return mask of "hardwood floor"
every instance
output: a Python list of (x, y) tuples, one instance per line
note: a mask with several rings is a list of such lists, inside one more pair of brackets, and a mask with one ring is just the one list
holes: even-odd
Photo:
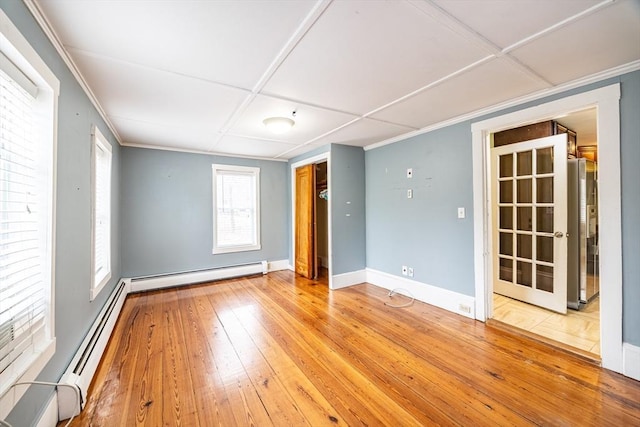
[(418, 302), (407, 308), (392, 308), (384, 305), (388, 291), (366, 284), (331, 292), (320, 282), (295, 277), (291, 272), (276, 272), (269, 275), (159, 291), (129, 296), (90, 390), (86, 408), (72, 426), (267, 426), (378, 425), (401, 426), (426, 425), (588, 425), (640, 426), (640, 383), (603, 369), (548, 346)]

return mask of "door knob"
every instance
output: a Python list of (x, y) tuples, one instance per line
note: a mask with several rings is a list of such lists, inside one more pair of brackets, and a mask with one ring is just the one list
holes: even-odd
[(562, 233), (564, 232), (558, 231), (554, 233), (554, 236), (557, 238), (559, 238), (563, 237), (564, 234)]

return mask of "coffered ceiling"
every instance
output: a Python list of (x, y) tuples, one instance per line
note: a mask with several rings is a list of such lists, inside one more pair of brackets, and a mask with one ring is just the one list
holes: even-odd
[[(601, 1), (597, 0), (432, 0), (428, 1), (284, 0), (196, 1), (186, 0), (27, 0), (42, 16), (93, 95), (122, 144), (284, 160), (331, 142), (361, 146), (374, 144), (523, 97), (544, 92), (613, 69), (640, 69), (640, 0)], [(273, 135), (263, 125), (262, 120), (273, 115), (290, 117), (295, 110), (295, 125), (289, 133)]]

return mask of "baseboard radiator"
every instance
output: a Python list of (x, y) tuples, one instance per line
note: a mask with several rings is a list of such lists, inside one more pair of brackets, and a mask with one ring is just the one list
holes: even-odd
[(131, 292), (137, 292), (198, 283), (220, 280), (230, 278), (254, 275), (259, 274), (266, 274), (269, 270), (269, 263), (266, 261), (259, 262), (197, 271), (135, 278), (131, 279)]
[(64, 420), (79, 414), (84, 407), (89, 387), (110, 337), (129, 290), (126, 280), (121, 280), (115, 288), (95, 321), (68, 367), (60, 382), (66, 384), (74, 386), (80, 391), (80, 401), (72, 390), (64, 386), (58, 388), (58, 420)]

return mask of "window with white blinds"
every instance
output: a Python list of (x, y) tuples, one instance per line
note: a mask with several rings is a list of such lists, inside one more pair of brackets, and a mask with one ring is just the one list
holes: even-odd
[(96, 126), (93, 127), (93, 190), (92, 194), (93, 208), (93, 268), (92, 299), (95, 298), (111, 277), (111, 171), (112, 155), (111, 146)]
[(53, 333), (53, 258), (54, 166), (55, 139), (53, 120), (57, 103), (58, 80), (31, 51), (17, 49), (13, 43), (18, 37), (6, 15), (0, 14), (1, 37), (0, 66), (0, 419), (4, 418), (21, 394), (17, 393), (5, 393), (9, 386), (17, 380), (31, 380), (51, 357), (56, 348)]
[(260, 249), (259, 172), (260, 168), (228, 165), (213, 165), (213, 254), (255, 250)]

